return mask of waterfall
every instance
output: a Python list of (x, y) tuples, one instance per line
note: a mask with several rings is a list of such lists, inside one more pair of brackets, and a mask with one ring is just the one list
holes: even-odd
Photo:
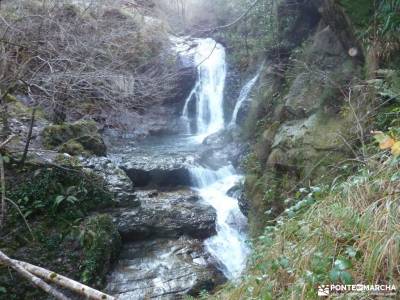
[(215, 208), (217, 212), (217, 226), (216, 224), (217, 235), (211, 237), (205, 241), (206, 250), (217, 259), (225, 276), (229, 279), (237, 278), (245, 267), (247, 255), (249, 254), (249, 249), (246, 243), (246, 234), (241, 229), (245, 227), (247, 222), (246, 218), (240, 211), (237, 200), (227, 195), (228, 190), (234, 186), (238, 181), (242, 180), (242, 176), (236, 174), (235, 169), (231, 166), (226, 166), (216, 171), (201, 167), (193, 167), (190, 171), (197, 190), (202, 198), (209, 204)]
[(257, 81), (260, 75), (262, 68), (262, 66), (257, 73), (252, 79), (247, 82), (245, 86), (241, 89), (239, 96), (234, 109), (230, 123), (230, 127), (236, 124), (237, 120), (237, 116), (240, 109), (243, 103), (247, 100), (248, 96), (252, 89), (254, 85)]
[[(240, 210), (236, 199), (227, 195), (228, 191), (244, 178), (238, 175), (232, 165), (227, 165), (215, 171), (201, 166), (194, 166), (190, 168), (190, 174), (194, 184), (194, 189), (198, 191), (203, 200), (215, 208), (217, 214), (216, 235), (209, 238), (205, 241), (205, 246), (208, 251), (218, 262), (221, 269), (227, 278), (232, 279), (237, 278), (245, 267), (249, 249), (246, 243), (247, 236), (245, 230), (247, 220)], [(194, 121), (196, 125), (195, 141), (200, 142), (207, 136), (224, 128), (223, 101), (223, 96), (226, 74), (225, 50), (222, 45), (209, 38), (204, 39), (196, 39), (197, 46), (193, 50), (194, 61), (197, 67), (198, 80), (187, 99), (182, 112), (182, 119), (189, 125), (191, 117), (189, 106), (195, 101), (195, 117)], [(245, 98), (258, 78), (258, 74), (248, 86)]]
[(196, 114), (195, 118), (196, 126), (196, 133), (200, 135), (206, 136), (216, 132), (224, 127), (223, 102), (223, 96), (226, 74), (225, 50), (223, 46), (214, 41), (213, 39), (208, 38), (206, 39), (196, 39), (197, 47), (195, 48), (194, 61), (197, 67), (198, 80), (186, 101), (182, 114), (182, 118), (187, 121), (190, 120), (189, 111), (188, 107), (191, 101), (196, 101)]

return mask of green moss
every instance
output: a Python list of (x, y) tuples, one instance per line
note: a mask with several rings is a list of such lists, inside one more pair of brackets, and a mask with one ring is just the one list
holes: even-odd
[(46, 127), (42, 132), (43, 142), (44, 146), (50, 149), (53, 149), (59, 147), (59, 151), (65, 151), (70, 154), (80, 154), (86, 150), (90, 153), (102, 156), (106, 155), (106, 147), (97, 129), (95, 121), (80, 121), (73, 123), (66, 123), (59, 125), (51, 125)]
[(83, 238), (83, 251), (84, 259), (81, 267), (82, 273), (81, 278), (84, 283), (96, 286), (102, 286), (106, 274), (109, 270), (110, 265), (117, 259), (121, 245), (121, 239), (117, 229), (113, 223), (111, 217), (107, 215), (99, 215), (92, 217), (85, 222)]
[(84, 147), (80, 143), (75, 140), (70, 140), (63, 144), (62, 144), (60, 148), (59, 149), (60, 152), (65, 153), (72, 155), (82, 155), (87, 154)]
[(5, 101), (8, 103), (13, 103), (17, 102), (17, 98), (15, 96), (11, 94), (7, 94), (5, 97)]

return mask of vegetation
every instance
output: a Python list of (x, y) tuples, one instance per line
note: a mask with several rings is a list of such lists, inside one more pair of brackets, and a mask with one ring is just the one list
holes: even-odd
[[(337, 81), (338, 75), (322, 71), (329, 58), (319, 61), (317, 54), (312, 48), (315, 40), (298, 45), (292, 50), (288, 61), (282, 56), (279, 72), (284, 82), (274, 80), (274, 70), (266, 73), (265, 86), (261, 86), (244, 129), (244, 137), (253, 142), (253, 151), (245, 160), (247, 193), (253, 213), (250, 217), (253, 236), (253, 252), (248, 268), (239, 284), (227, 284), (210, 299), (319, 299), (316, 292), (319, 285), (342, 284), (392, 284), (399, 287), (398, 259), (399, 245), (398, 228), (399, 224), (397, 191), (399, 182), (399, 103), (398, 76), (400, 66), (396, 58), (399, 47), (399, 1), (348, 1), (342, 0), (338, 2), (346, 12), (367, 56), (364, 66), (368, 72), (357, 77), (355, 72), (348, 83)], [(311, 160), (314, 170), (306, 176), (303, 171), (310, 161), (305, 154), (310, 151), (305, 140), (294, 140), (294, 144), (284, 144), (288, 153), (299, 146), (303, 151), (297, 153), (297, 161), (280, 163), (280, 157), (270, 148), (278, 129), (288, 118), (283, 112), (278, 118), (274, 113), (284, 105), (302, 72), (327, 75), (330, 83), (324, 86), (325, 92), (317, 95), (325, 107), (335, 102), (340, 111), (335, 119), (346, 118), (352, 137), (345, 138), (352, 151), (349, 159), (334, 157), (332, 161), (323, 159), (319, 161)], [(290, 21), (286, 20), (286, 33), (279, 29), (283, 23), (278, 19), (278, 39), (275, 45), (281, 48), (291, 31)], [(325, 136), (312, 134), (312, 143), (328, 140), (328, 132), (323, 129)], [(294, 123), (299, 119), (309, 117), (293, 111), (290, 119)], [(366, 299), (370, 294), (354, 294), (352, 299)], [(317, 91), (320, 83), (314, 78), (312, 88), (313, 92)], [(378, 152), (374, 137), (383, 151)], [(275, 46), (266, 43), (267, 52)], [(325, 167), (321, 173), (317, 171), (321, 165)], [(296, 130), (293, 126), (290, 133), (296, 135)], [(368, 134), (369, 129), (381, 130)], [(318, 61), (316, 68), (311, 61)], [(297, 89), (297, 96), (303, 92)], [(342, 295), (343, 300), (349, 295)], [(369, 109), (362, 108), (361, 103)]]
[(145, 18), (140, 11), (121, 8), (120, 4), (105, 0), (84, 6), (73, 5), (71, 1), (31, 1), (19, 0), (2, 2), (0, 31), (2, 46), (0, 52), (0, 88), (2, 97), (10, 93), (29, 95), (31, 103), (45, 108), (54, 123), (61, 123), (71, 116), (89, 114), (94, 118), (100, 118), (104, 110), (130, 109), (140, 111), (170, 95), (174, 86), (176, 71), (170, 57), (163, 54), (170, 43), (163, 24), (154, 19)]
[[(14, 205), (10, 205), (6, 225), (1, 232), (0, 249), (14, 258), (47, 268), (55, 272), (97, 287), (103, 287), (105, 275), (110, 265), (116, 258), (119, 252), (120, 242), (120, 237), (110, 217), (106, 215), (93, 216), (87, 219), (88, 215), (104, 207), (109, 207), (113, 205), (112, 195), (105, 189), (103, 180), (92, 173), (86, 173), (78, 167), (42, 167), (26, 165), (25, 169), (6, 169), (7, 186), (16, 185), (7, 191), (7, 196)], [(39, 290), (33, 289), (29, 283), (23, 281), (15, 286), (15, 278), (17, 274), (2, 266), (0, 270), (0, 299), (32, 299), (44, 297), (43, 293)]]
[[(398, 286), (400, 279), (397, 269), (399, 245), (398, 218), (398, 200), (397, 194), (399, 174), (398, 159), (380, 153), (373, 156), (351, 176), (340, 182), (336, 181), (328, 186), (302, 188), (297, 191), (297, 197), (294, 204), (287, 209), (274, 225), (266, 227), (263, 234), (254, 240), (254, 253), (251, 260), (249, 270), (238, 288), (227, 287), (214, 298), (221, 299), (290, 299), (294, 297), (305, 299), (317, 299), (316, 288), (319, 284), (388, 283)], [(364, 299), (365, 295), (360, 294), (358, 299)]]
[[(1, 108), (0, 179), (1, 191), (0, 250), (13, 258), (39, 265), (98, 288), (104, 287), (106, 275), (119, 253), (121, 239), (110, 215), (101, 213), (115, 204), (103, 179), (82, 167), (77, 159), (58, 154), (106, 156), (107, 150), (98, 127), (107, 128), (120, 121), (119, 116), (124, 110), (140, 115), (166, 100), (173, 99), (178, 77), (175, 59), (170, 53), (169, 33), (211, 36), (226, 46), (229, 66), (243, 78), (265, 62), (258, 89), (246, 122), (241, 130), (243, 142), (251, 144), (250, 152), (243, 162), (246, 175), (245, 190), (250, 203), (249, 216), (253, 251), (247, 269), (240, 282), (229, 283), (212, 294), (201, 292), (199, 299), (317, 299), (316, 287), (326, 284), (390, 284), (400, 288), (399, 260), (400, 246), (399, 220), (400, 138), (400, 0), (336, 0), (327, 1), (257, 0), (190, 0), (130, 1), (124, 2), (104, 0), (78, 4), (74, 1), (0, 1), (0, 104)], [(0, 264), (0, 299), (41, 299), (46, 296), (25, 282), (15, 285), (16, 272)], [(51, 161), (35, 160), (28, 154), (33, 136), (39, 137), (36, 146), (45, 148)], [(40, 124), (40, 132), (33, 132), (35, 122)], [(355, 298), (364, 299), (371, 295), (357, 294)]]

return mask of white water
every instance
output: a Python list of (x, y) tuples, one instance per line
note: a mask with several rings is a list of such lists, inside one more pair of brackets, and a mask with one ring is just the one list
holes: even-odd
[(244, 215), (240, 211), (237, 200), (227, 195), (227, 191), (243, 178), (235, 173), (233, 166), (227, 166), (215, 171), (201, 167), (196, 167), (191, 169), (191, 174), (196, 184), (199, 194), (205, 201), (216, 209), (217, 215), (217, 227), (216, 225), (217, 234), (205, 241), (206, 248), (218, 261), (225, 276), (229, 279), (237, 278), (243, 270), (246, 264), (246, 259), (249, 253), (249, 249), (246, 243), (246, 235), (243, 230), (246, 226), (247, 221)]
[(196, 39), (197, 46), (194, 50), (194, 63), (196, 64), (198, 76), (197, 82), (186, 101), (182, 114), (182, 118), (188, 122), (190, 119), (188, 106), (191, 101), (196, 101), (196, 133), (204, 137), (216, 132), (224, 128), (223, 99), (223, 95), (225, 83), (226, 73), (225, 51), (224, 47), (213, 40), (213, 39), (208, 38), (204, 39)]
[[(244, 269), (249, 251), (246, 241), (247, 237), (244, 229), (247, 223), (246, 217), (240, 211), (237, 199), (228, 196), (227, 191), (244, 178), (236, 173), (235, 169), (229, 165), (216, 171), (199, 166), (191, 168), (191, 176), (195, 184), (195, 188), (206, 202), (215, 208), (217, 214), (216, 235), (205, 241), (206, 250), (215, 257), (226, 277), (230, 279), (237, 278)], [(223, 96), (226, 74), (225, 50), (223, 46), (210, 39), (196, 39), (197, 46), (194, 50), (194, 61), (197, 66), (198, 78), (194, 87), (186, 101), (182, 114), (182, 118), (188, 125), (190, 121), (189, 108), (191, 101), (196, 101), (196, 110), (195, 121), (196, 125), (195, 140), (201, 142), (207, 136), (224, 128), (223, 101)], [(254, 78), (253, 82), (248, 88), (246, 96), (258, 78)]]
[(246, 100), (247, 100), (248, 96), (252, 89), (254, 85), (257, 81), (260, 75), (262, 68), (262, 66), (260, 69), (254, 77), (249, 81), (246, 84), (241, 90), (237, 101), (234, 109), (230, 123), (230, 126), (236, 125), (238, 113), (241, 107)]

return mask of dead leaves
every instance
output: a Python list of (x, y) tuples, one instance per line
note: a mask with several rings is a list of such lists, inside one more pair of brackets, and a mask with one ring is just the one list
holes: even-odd
[(400, 156), (400, 141), (398, 141), (394, 138), (389, 135), (384, 133), (380, 131), (372, 131), (371, 133), (373, 134), (375, 139), (379, 144), (380, 149), (384, 150), (389, 149), (391, 150), (392, 155), (396, 157)]

